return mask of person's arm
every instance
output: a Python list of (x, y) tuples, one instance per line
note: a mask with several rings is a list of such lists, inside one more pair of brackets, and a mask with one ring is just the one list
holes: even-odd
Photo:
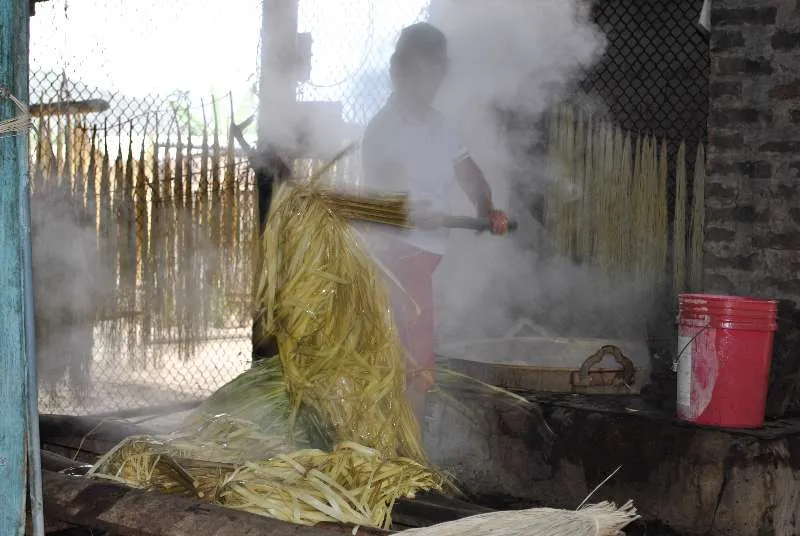
[(508, 216), (502, 211), (496, 210), (493, 203), (491, 188), (481, 169), (470, 155), (466, 146), (456, 131), (446, 126), (446, 135), (453, 160), (454, 170), (456, 180), (464, 192), (476, 208), (478, 217), (489, 219), (492, 234), (505, 234), (508, 230)]
[(460, 186), (470, 200), (475, 206), (479, 217), (489, 217), (494, 210), (491, 189), (481, 169), (468, 154), (455, 163), (455, 176)]
[(492, 234), (505, 234), (508, 230), (509, 219), (506, 213), (495, 209), (493, 204), (491, 188), (482, 171), (475, 161), (467, 153), (455, 162), (455, 173), (457, 181), (465, 193), (475, 206), (479, 217), (489, 218)]

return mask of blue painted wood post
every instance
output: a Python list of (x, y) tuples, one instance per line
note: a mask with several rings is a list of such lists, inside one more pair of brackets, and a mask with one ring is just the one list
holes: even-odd
[[(0, 137), (0, 536), (24, 534), (25, 523), (26, 462), (25, 451), (27, 400), (27, 376), (24, 323), (24, 284), (22, 254), (23, 234), (29, 231), (21, 225), (21, 194), (27, 182), (28, 166), (28, 133), (8, 134)], [(23, 102), (28, 102), (28, 20), (29, 0), (0, 0), (0, 84)], [(9, 119), (20, 113), (8, 99), (0, 99), (0, 118)]]

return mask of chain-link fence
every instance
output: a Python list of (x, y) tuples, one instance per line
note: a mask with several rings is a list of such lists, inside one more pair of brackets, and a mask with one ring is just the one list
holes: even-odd
[(37, 337), (39, 344), (40, 405), (43, 412), (96, 413), (202, 398), (245, 369), (250, 361), (249, 306), (254, 200), (252, 175), (240, 148), (232, 140), (229, 127), (232, 116), (252, 113), (256, 100), (253, 85), (257, 69), (260, 7), (259, 1), (139, 3), (52, 0), (38, 5), (31, 23), (31, 107), (35, 129), (31, 144)]
[(646, 132), (660, 139), (687, 140), (691, 145), (705, 139), (708, 111), (709, 51), (708, 36), (698, 23), (703, 1), (677, 0), (671, 2), (627, 1), (605, 0), (594, 3), (592, 16), (605, 35), (608, 43), (605, 57), (594, 68), (583, 84), (589, 93), (599, 98), (607, 108), (615, 121), (625, 129), (637, 132)]
[(687, 167), (690, 171), (689, 182), (691, 186), (697, 145), (705, 143), (709, 108), (710, 49), (707, 31), (699, 23), (703, 1), (685, 0), (663, 2), (602, 0), (593, 4), (592, 17), (606, 36), (608, 45), (605, 56), (583, 82), (584, 89), (602, 102), (615, 122), (628, 131), (648, 134), (667, 142), (671, 181), (669, 185), (670, 200), (674, 201), (674, 175), (677, 152), (682, 141), (688, 146)]
[[(202, 398), (246, 368), (251, 358), (249, 302), (256, 223), (253, 177), (245, 155), (230, 133), (230, 120), (241, 121), (256, 112), (260, 61), (261, 0), (125, 3), (120, 0), (49, 0), (37, 4), (31, 31), (31, 108), (36, 129), (31, 144), (35, 218), (34, 237), (42, 412), (93, 413)], [(584, 90), (605, 104), (611, 119), (626, 129), (669, 140), (671, 155), (680, 139), (694, 144), (704, 139), (707, 110), (708, 43), (695, 25), (701, 2), (595, 1), (593, 16), (610, 43), (604, 57), (583, 83)], [(389, 96), (388, 62), (400, 28), (427, 16), (429, 0), (403, 2), (299, 0), (298, 32), (312, 38), (310, 75), (297, 86), (300, 103), (325, 103), (341, 122), (345, 138), (354, 138)], [(254, 126), (244, 132), (247, 141), (254, 142)]]
[[(259, 67), (261, 2), (257, 0), (125, 3), (84, 0), (51, 0), (36, 4), (31, 43), (31, 108), (36, 129), (31, 142), (40, 390), (42, 412), (96, 413), (200, 399), (245, 369), (251, 360), (250, 311), (253, 242), (256, 231), (253, 176), (242, 148), (235, 142), (229, 127), (232, 119), (241, 122), (256, 111)], [(310, 78), (298, 87), (298, 100), (333, 103), (351, 133), (360, 130), (388, 94), (385, 66), (398, 30), (421, 16), (425, 0), (388, 8), (373, 0), (351, 0), (346, 17), (338, 2), (303, 0), (299, 2), (299, 31), (311, 34), (315, 44)], [(244, 131), (248, 142), (254, 141), (255, 127)]]

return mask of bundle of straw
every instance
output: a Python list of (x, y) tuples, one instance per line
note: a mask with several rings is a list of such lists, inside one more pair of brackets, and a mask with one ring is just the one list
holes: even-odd
[(206, 425), (223, 415), (234, 420), (255, 424), (262, 433), (274, 436), (284, 437), (293, 444), (303, 446), (329, 447), (323, 441), (318, 430), (319, 424), (312, 420), (302, 420), (298, 426), (290, 426), (292, 406), (284, 381), (280, 359), (270, 359), (259, 363), (221, 387), (185, 418), (181, 430), (190, 433)]
[(574, 511), (545, 508), (537, 508), (519, 511), (491, 512), (423, 528), (406, 530), (397, 534), (411, 536), (444, 536), (468, 534), (472, 536), (620, 536), (624, 528), (639, 518), (631, 501), (619, 508), (612, 503), (604, 502)]
[(394, 328), (387, 292), (374, 263), (355, 231), (331, 204), (328, 197), (313, 181), (283, 185), (275, 192), (262, 240), (260, 257), (264, 263), (258, 271), (255, 302), (264, 337), (273, 337), (277, 344), (285, 381), (293, 407), (292, 420), (296, 419), (302, 408), (315, 414), (327, 427), (326, 433), (332, 443), (351, 441), (376, 449), (386, 457), (407, 457), (425, 464), (419, 426), (404, 395), (405, 377), (404, 351)]
[[(222, 387), (186, 419), (178, 434), (167, 438), (130, 437), (102, 458), (93, 469), (92, 476), (115, 479), (138, 487), (190, 494), (216, 503), (305, 525), (326, 521), (388, 527), (394, 501), (422, 490), (442, 489), (447, 478), (427, 467), (419, 426), (405, 396), (405, 352), (394, 329), (387, 292), (373, 262), (348, 218), (396, 224), (408, 217), (404, 198), (362, 198), (323, 189), (315, 179), (284, 184), (275, 192), (260, 246), (255, 301), (262, 336), (276, 340), (280, 358), (266, 361)], [(317, 448), (292, 451), (299, 446)]]
[(349, 191), (341, 189), (319, 189), (320, 194), (339, 217), (349, 220), (356, 220), (404, 228), (410, 228), (409, 214), (410, 214), (408, 194), (394, 194), (360, 191)]
[[(385, 459), (375, 450), (351, 443), (340, 444), (330, 453), (313, 449), (292, 452), (284, 451), (268, 459), (255, 456), (244, 462), (242, 456), (254, 456), (253, 448), (261, 441), (262, 448), (270, 448), (269, 438), (260, 434), (254, 425), (221, 418), (215, 424), (229, 427), (224, 446), (218, 441), (207, 441), (209, 435), (216, 437), (217, 431), (199, 431), (193, 436), (183, 435), (165, 439), (134, 437), (127, 440), (103, 457), (90, 472), (91, 476), (117, 481), (140, 488), (190, 495), (221, 505), (299, 524), (334, 522), (388, 528), (391, 523), (391, 511), (397, 499), (409, 497), (422, 490), (441, 489), (445, 483), (443, 477), (412, 460), (400, 458)], [(279, 451), (286, 445), (271, 445)]]

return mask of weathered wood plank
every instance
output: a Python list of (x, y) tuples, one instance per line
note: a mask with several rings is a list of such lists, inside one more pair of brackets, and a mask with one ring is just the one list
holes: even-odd
[(125, 438), (134, 435), (143, 435), (150, 433), (148, 429), (127, 423), (106, 419), (100, 419), (92, 417), (77, 417), (73, 416), (45, 414), (40, 416), (40, 436), (42, 446), (55, 446), (84, 451), (98, 456), (104, 454)]
[(49, 519), (107, 530), (117, 536), (247, 536), (324, 536), (347, 535), (377, 536), (389, 533), (380, 530), (360, 528), (356, 533), (351, 526), (335, 525), (301, 526), (235, 510), (212, 505), (183, 497), (133, 489), (116, 484), (46, 472), (44, 480), (45, 498), (45, 511)]
[[(22, 534), (25, 528), (24, 511), (26, 483), (25, 444), (27, 403), (26, 398), (27, 373), (24, 334), (24, 292), (22, 262), (22, 236), (29, 231), (21, 226), (20, 200), (28, 170), (28, 137), (26, 133), (21, 135), (7, 135), (0, 137), (0, 349), (0, 365), (3, 369), (0, 377), (0, 480), (3, 484), (0, 488), (0, 534)], [(5, 0), (0, 3), (0, 85), (23, 102), (28, 101), (28, 2), (24, 0)], [(9, 119), (18, 115), (19, 111), (9, 99), (0, 97), (0, 119)]]

